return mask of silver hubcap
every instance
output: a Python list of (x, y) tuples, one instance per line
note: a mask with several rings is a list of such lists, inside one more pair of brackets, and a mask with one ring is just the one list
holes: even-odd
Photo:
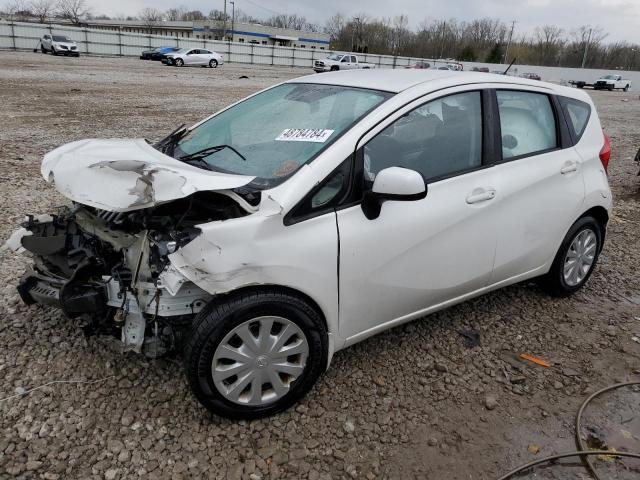
[(572, 242), (567, 252), (564, 262), (564, 267), (563, 272), (565, 283), (571, 287), (579, 285), (585, 278), (592, 267), (595, 258), (597, 243), (597, 238), (594, 232), (588, 228), (578, 233)]
[(287, 319), (275, 316), (265, 316), (250, 320), (238, 326), (226, 335), (215, 351), (212, 362), (212, 374), (214, 383), (218, 391), (228, 400), (241, 405), (262, 405), (276, 401), (288, 393), (291, 384), (303, 373), (308, 355), (309, 349), (306, 337), (298, 325)]

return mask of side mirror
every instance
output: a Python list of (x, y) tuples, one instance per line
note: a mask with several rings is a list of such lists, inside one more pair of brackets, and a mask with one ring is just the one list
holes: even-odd
[(380, 215), (382, 203), (387, 200), (398, 201), (408, 201), (419, 200), (425, 198), (427, 194), (427, 188), (421, 174), (416, 171), (400, 167), (390, 167), (380, 171), (376, 176), (371, 192), (366, 193), (362, 204), (362, 208), (365, 215), (370, 221), (376, 218)]

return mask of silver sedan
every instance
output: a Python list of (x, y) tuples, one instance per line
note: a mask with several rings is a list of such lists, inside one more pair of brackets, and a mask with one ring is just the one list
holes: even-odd
[(162, 60), (163, 63), (180, 67), (185, 66), (208, 66), (212, 68), (215, 68), (223, 64), (223, 60), (222, 55), (209, 50), (203, 49), (189, 48), (191, 49), (182, 49), (167, 55), (165, 59)]

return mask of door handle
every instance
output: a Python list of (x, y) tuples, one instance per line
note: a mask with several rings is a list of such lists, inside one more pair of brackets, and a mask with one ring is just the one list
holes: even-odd
[(472, 191), (471, 194), (466, 197), (466, 203), (473, 204), (491, 200), (496, 197), (496, 191), (491, 188), (483, 189), (485, 188), (477, 188)]
[(562, 168), (561, 167), (560, 173), (564, 175), (565, 174), (577, 171), (578, 169), (578, 163), (576, 162), (566, 162)]

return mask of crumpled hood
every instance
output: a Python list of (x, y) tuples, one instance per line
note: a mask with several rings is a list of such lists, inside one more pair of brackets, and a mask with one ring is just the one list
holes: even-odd
[(73, 201), (108, 211), (123, 212), (146, 208), (187, 196), (198, 191), (226, 190), (241, 187), (251, 182), (255, 177), (221, 173), (204, 170), (179, 161), (156, 150), (143, 139), (87, 139), (66, 144), (46, 154), (42, 163), (41, 172), (46, 181), (53, 183), (60, 193)]

